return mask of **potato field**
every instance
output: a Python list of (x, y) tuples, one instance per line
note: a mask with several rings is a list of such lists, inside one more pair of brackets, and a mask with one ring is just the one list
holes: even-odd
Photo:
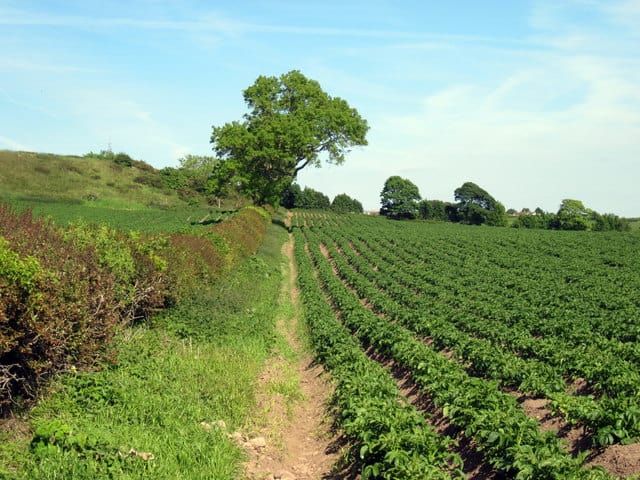
[[(394, 221), (359, 215), (333, 215), (305, 212), (292, 217), (299, 285), (315, 352), (335, 379), (338, 417), (365, 478), (468, 478), (474, 468), (485, 471), (475, 478), (560, 479), (610, 479), (639, 473), (637, 452), (640, 435), (640, 238), (636, 233), (571, 232), (478, 227), (460, 225)], [(634, 464), (623, 466), (605, 460), (614, 449)]]

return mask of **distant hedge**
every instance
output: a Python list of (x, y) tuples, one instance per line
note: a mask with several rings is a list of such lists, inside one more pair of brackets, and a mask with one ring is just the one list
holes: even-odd
[(10, 205), (0, 203), (0, 413), (6, 413), (15, 403), (35, 398), (38, 389), (52, 374), (72, 368), (86, 368), (111, 354), (112, 340), (118, 329), (178, 301), (199, 285), (210, 281), (232, 268), (240, 258), (255, 253), (263, 241), (266, 231), (265, 212), (252, 208), (243, 209), (228, 220), (206, 230), (203, 234), (145, 235), (121, 232), (105, 226), (77, 224), (61, 229), (45, 219), (34, 217), (29, 211), (18, 213)]

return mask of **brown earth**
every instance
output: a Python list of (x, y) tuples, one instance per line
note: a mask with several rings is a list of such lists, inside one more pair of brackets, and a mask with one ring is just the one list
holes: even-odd
[[(335, 447), (337, 442), (331, 428), (332, 421), (327, 415), (327, 405), (332, 389), (321, 366), (314, 363), (312, 357), (300, 343), (296, 335), (298, 324), (298, 291), (295, 285), (295, 264), (293, 258), (293, 237), (283, 247), (283, 252), (288, 259), (287, 271), (283, 275), (288, 281), (283, 284), (281, 297), (284, 302), (291, 302), (295, 308), (295, 314), (290, 318), (279, 318), (277, 328), (294, 353), (295, 361), (288, 360), (282, 355), (275, 355), (267, 362), (259, 380), (258, 407), (262, 421), (252, 427), (251, 435), (238, 437), (249, 454), (249, 460), (245, 466), (245, 478), (250, 479), (314, 480), (332, 477), (333, 468), (341, 458)], [(293, 379), (300, 384), (300, 392), (292, 401), (269, 387), (287, 381)]]
[(612, 445), (605, 447), (595, 448), (591, 447), (591, 441), (581, 427), (570, 427), (560, 416), (553, 416), (551, 411), (548, 407), (549, 400), (532, 398), (522, 396), (519, 400), (524, 411), (527, 415), (539, 421), (541, 431), (553, 430), (558, 432), (557, 436), (567, 442), (567, 447), (574, 455), (585, 450), (591, 450), (585, 463), (586, 466), (600, 466), (616, 477), (624, 478), (640, 474), (640, 442), (628, 445)]

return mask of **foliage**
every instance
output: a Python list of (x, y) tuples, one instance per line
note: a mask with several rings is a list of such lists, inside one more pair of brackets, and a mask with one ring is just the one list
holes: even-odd
[[(361, 348), (404, 369), (420, 389), (467, 438), (475, 442), (495, 468), (514, 478), (612, 478), (601, 469), (582, 467), (586, 451), (573, 458), (554, 434), (543, 433), (506, 390), (548, 399), (554, 413), (563, 417), (568, 424), (582, 427), (595, 445), (635, 442), (640, 437), (639, 364), (636, 291), (640, 286), (637, 253), (640, 237), (632, 235), (478, 229), (457, 225), (408, 222), (397, 225), (366, 216), (344, 218), (325, 214), (305, 217), (303, 223), (293, 218), (294, 231), (302, 230), (306, 245), (299, 247), (314, 259), (315, 274), (340, 320), (361, 340)], [(577, 378), (587, 382), (590, 395), (572, 391), (567, 382)]]
[(352, 198), (346, 194), (341, 194), (335, 196), (331, 204), (331, 208), (334, 212), (339, 213), (363, 213), (363, 207), (361, 203), (357, 200)]
[(173, 190), (160, 183), (162, 179), (159, 172), (143, 161), (132, 160), (131, 167), (124, 167), (109, 160), (105, 161), (98, 153), (83, 157), (8, 151), (0, 151), (0, 168), (3, 172), (0, 194), (5, 199), (35, 206), (55, 202), (80, 205), (103, 206), (107, 203), (119, 203), (122, 209), (143, 209), (150, 205), (161, 206), (165, 208), (185, 206), (185, 202), (179, 198), (177, 190)]
[(295, 206), (296, 208), (311, 209), (315, 209), (326, 210), (330, 208), (330, 201), (328, 197), (324, 194), (309, 187), (305, 187), (298, 198)]
[(180, 170), (186, 181), (186, 186), (195, 191), (202, 194), (208, 193), (209, 186), (208, 184), (219, 164), (219, 160), (216, 157), (187, 154), (179, 159), (180, 166)]
[(564, 230), (583, 231), (630, 231), (631, 227), (628, 221), (613, 214), (601, 214), (593, 210), (586, 208), (581, 201), (573, 199), (564, 199), (561, 204), (559, 209), (556, 214), (544, 212), (541, 208), (537, 208), (534, 214), (520, 215), (512, 225), (517, 228), (534, 228)]
[(591, 230), (591, 225), (590, 218), (592, 211), (585, 208), (582, 202), (578, 200), (568, 199), (564, 199), (556, 215), (556, 220), (554, 224), (555, 228), (562, 230)]
[(217, 154), (223, 162), (216, 174), (223, 182), (235, 184), (256, 203), (276, 205), (286, 187), (295, 179), (298, 172), (309, 165), (320, 166), (323, 158), (329, 163), (340, 164), (344, 162), (346, 154), (353, 145), (367, 145), (365, 137), (368, 127), (366, 121), (342, 99), (330, 96), (322, 90), (318, 82), (308, 79), (298, 71), (292, 71), (277, 77), (261, 76), (243, 92), (244, 99), (250, 109), (242, 122), (235, 121), (213, 129), (211, 141)]
[(458, 213), (462, 222), (474, 225), (507, 226), (506, 214), (504, 206), (494, 198), (486, 191), (473, 182), (466, 182), (454, 191), (454, 199), (459, 202)]
[(38, 389), (54, 372), (90, 366), (111, 349), (111, 340), (120, 328), (134, 320), (144, 318), (168, 304), (175, 303), (200, 282), (207, 282), (227, 271), (242, 258), (256, 252), (265, 236), (265, 217), (255, 209), (243, 210), (227, 221), (208, 228), (199, 235), (191, 233), (175, 234), (168, 238), (163, 235), (144, 235), (133, 232), (127, 234), (108, 227), (78, 223), (63, 229), (41, 219), (34, 218), (28, 210), (19, 214), (5, 204), (0, 204), (0, 346), (0, 410), (5, 410), (21, 398), (28, 400), (34, 398)]
[[(419, 202), (418, 207), (420, 218), (428, 220), (449, 221), (453, 222), (457, 221), (457, 210), (454, 204), (438, 200), (426, 200), (426, 199)], [(455, 214), (452, 219), (452, 213)]]
[(593, 223), (592, 230), (597, 231), (631, 231), (631, 227), (630, 222), (627, 221), (614, 214), (607, 213), (603, 214), (599, 214), (598, 212), (592, 212), (591, 218)]
[(33, 398), (39, 386), (45, 382), (54, 371), (66, 369), (72, 365), (81, 366), (90, 364), (99, 356), (106, 352), (120, 322), (114, 306), (117, 304), (114, 277), (102, 267), (93, 249), (68, 243), (54, 226), (39, 219), (34, 219), (28, 211), (18, 215), (3, 203), (0, 207), (0, 236), (4, 237), (1, 250), (3, 269), (0, 275), (0, 342), (0, 410), (5, 410), (12, 402), (24, 398)]
[(296, 208), (307, 209), (311, 209), (328, 210), (331, 205), (329, 198), (324, 194), (309, 187), (301, 189), (299, 185), (295, 183), (291, 183), (284, 191), (280, 202), (281, 206), (290, 209)]
[(540, 229), (549, 229), (555, 220), (555, 215), (541, 211), (534, 214), (521, 215), (518, 217), (516, 219), (512, 225), (515, 228)]
[(409, 180), (396, 176), (392, 176), (387, 179), (381, 193), (381, 204), (380, 215), (395, 219), (413, 219), (417, 217), (418, 213), (418, 202), (420, 198), (418, 187)]
[(164, 307), (166, 299), (169, 295), (169, 283), (166, 275), (167, 261), (163, 256), (168, 244), (164, 237), (143, 236), (134, 232), (127, 234), (103, 225), (99, 226), (80, 223), (68, 225), (63, 234), (67, 241), (81, 248), (94, 248), (98, 256), (100, 265), (114, 276), (116, 283), (116, 293), (119, 304), (118, 308), (122, 321), (129, 322), (146, 317)]
[[(70, 478), (83, 480), (163, 478), (214, 478), (224, 480), (239, 478), (242, 473), (243, 452), (226, 434), (246, 427), (254, 410), (255, 381), (273, 347), (281, 281), (281, 247), (285, 231), (274, 226), (267, 240), (256, 257), (244, 259), (232, 272), (194, 291), (178, 305), (155, 317), (151, 325), (139, 325), (128, 330), (117, 338), (119, 349), (117, 361), (96, 372), (72, 372), (59, 378), (52, 387), (53, 393), (42, 400), (29, 414), (33, 428), (31, 437), (13, 444), (22, 454), (7, 458), (12, 443), (0, 442), (0, 471), (11, 470), (11, 479)], [(215, 424), (222, 419), (226, 426)]]
[(177, 191), (181, 191), (189, 187), (189, 181), (188, 176), (184, 170), (180, 168), (170, 167), (165, 167), (159, 171), (159, 175), (162, 182), (165, 187)]
[(302, 189), (297, 183), (293, 182), (284, 189), (280, 203), (284, 208), (291, 209), (295, 208), (299, 205), (302, 194)]

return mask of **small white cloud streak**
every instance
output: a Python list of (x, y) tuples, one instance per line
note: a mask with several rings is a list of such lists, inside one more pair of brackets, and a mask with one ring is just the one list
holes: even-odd
[(14, 150), (32, 150), (27, 146), (10, 138), (4, 136), (0, 136), (0, 145), (4, 148)]
[(251, 23), (232, 19), (218, 13), (205, 14), (200, 20), (170, 20), (118, 17), (101, 18), (69, 15), (65, 16), (36, 14), (21, 12), (13, 12), (0, 17), (0, 25), (19, 26), (44, 26), (68, 28), (128, 28), (152, 30), (170, 30), (190, 32), (215, 32), (234, 36), (246, 34), (257, 33), (310, 36), (370, 38), (413, 41), (403, 46), (414, 49), (441, 48), (449, 44), (508, 44), (521, 45), (528, 42), (514, 38), (510, 39), (473, 35), (435, 34), (414, 31), (352, 28), (314, 27), (307, 26)]

